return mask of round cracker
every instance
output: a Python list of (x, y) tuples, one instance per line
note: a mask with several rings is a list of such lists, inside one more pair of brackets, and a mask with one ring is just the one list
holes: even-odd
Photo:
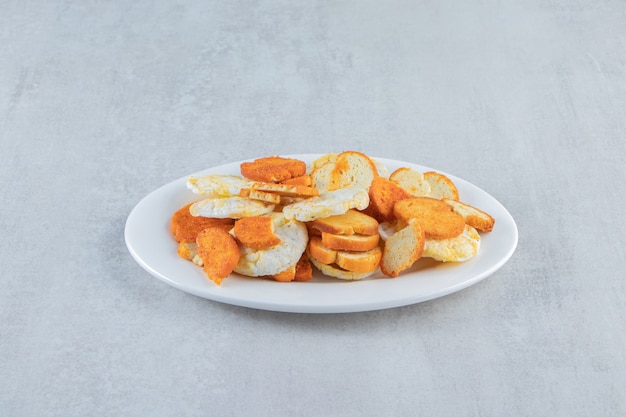
[(428, 197), (413, 197), (398, 201), (394, 206), (394, 213), (397, 218), (407, 222), (413, 218), (417, 219), (423, 228), (427, 238), (443, 239), (456, 237), (463, 232), (465, 225), (463, 217), (453, 211), (449, 205), (440, 200)]

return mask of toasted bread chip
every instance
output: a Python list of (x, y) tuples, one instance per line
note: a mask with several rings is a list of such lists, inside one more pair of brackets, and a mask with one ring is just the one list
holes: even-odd
[(396, 170), (390, 175), (389, 179), (393, 182), (397, 184), (411, 195), (416, 197), (423, 196), (429, 196), (431, 192), (431, 187), (429, 182), (424, 177), (423, 173), (407, 167), (401, 167)]
[(462, 233), (465, 226), (465, 222), (461, 216), (453, 211), (449, 205), (440, 200), (428, 197), (411, 197), (397, 202), (394, 207), (394, 213), (396, 217), (408, 223), (410, 219), (414, 218), (418, 220), (424, 230), (426, 237), (439, 239), (455, 237)]
[(377, 269), (367, 272), (359, 272), (349, 271), (339, 267), (335, 264), (329, 265), (324, 264), (320, 262), (314, 258), (310, 257), (310, 260), (313, 265), (325, 275), (331, 277), (344, 280), (362, 280), (369, 277), (375, 273)]
[(194, 242), (199, 232), (208, 227), (219, 227), (224, 228), (227, 232), (233, 226), (234, 222), (232, 219), (223, 219), (193, 216), (190, 212), (190, 208), (193, 203), (190, 203), (176, 211), (172, 217), (170, 223), (170, 230), (174, 236), (175, 240), (179, 242), (185, 241)]
[(318, 190), (309, 186), (299, 185), (282, 184), (257, 182), (252, 185), (252, 189), (255, 190), (274, 193), (283, 197), (302, 198), (314, 197), (319, 195)]
[(454, 200), (459, 200), (459, 193), (457, 188), (451, 179), (440, 173), (431, 171), (423, 174), (426, 181), (430, 184), (431, 190), (428, 196), (433, 198), (440, 199), (446, 198)]
[(222, 280), (227, 277), (232, 273), (240, 258), (240, 252), (236, 241), (229, 233), (218, 227), (210, 227), (199, 233), (196, 239), (198, 255), (202, 260), (205, 274), (217, 285), (221, 285)]
[(339, 154), (337, 153), (329, 153), (323, 155), (316, 159), (312, 162), (310, 167), (311, 171), (313, 171), (319, 168), (329, 162), (335, 162)]
[(393, 208), (396, 202), (406, 198), (411, 197), (411, 194), (399, 185), (392, 181), (381, 177), (375, 177), (369, 190), (370, 204), (371, 211), (376, 219), (380, 222), (391, 221), (395, 219)]
[(321, 240), (323, 245), (328, 248), (336, 250), (359, 251), (368, 251), (373, 249), (378, 246), (379, 238), (378, 233), (373, 235), (359, 235), (355, 234), (351, 235), (341, 235), (322, 232)]
[(492, 231), (495, 221), (493, 217), (487, 213), (466, 203), (446, 198), (442, 200), (447, 204), (451, 206), (453, 210), (464, 218), (466, 224), (482, 232), (488, 232)]
[(311, 222), (311, 228), (316, 229), (321, 232), (326, 232), (335, 234), (354, 235), (352, 234), (372, 235), (378, 233), (378, 223), (375, 218), (354, 209), (352, 209), (343, 214), (317, 219)]
[(396, 220), (392, 222), (383, 222), (379, 224), (379, 233), (381, 240), (385, 241), (392, 235), (407, 225), (403, 220)]
[(242, 176), (252, 180), (266, 182), (278, 182), (301, 176), (306, 174), (306, 162), (295, 159), (281, 157), (279, 156), (272, 156), (257, 159), (252, 162), (243, 162), (240, 166)]
[(341, 251), (337, 251), (336, 264), (343, 269), (354, 272), (365, 273), (375, 271), (379, 266), (382, 255), (382, 250), (378, 246), (371, 250), (362, 252)]
[(328, 248), (324, 246), (322, 242), (321, 237), (316, 236), (312, 236), (309, 241), (308, 250), (309, 256), (315, 259), (324, 264), (331, 264), (335, 263), (337, 255), (337, 251), (333, 249)]
[(390, 277), (396, 277), (403, 271), (409, 268), (422, 256), (425, 240), (425, 232), (417, 219), (410, 219), (405, 227), (396, 232), (386, 239), (381, 262), (380, 267), (382, 273)]
[(305, 251), (296, 265), (296, 271), (294, 281), (299, 282), (303, 282), (311, 280), (313, 277), (313, 272), (311, 263)]
[(354, 187), (368, 190), (374, 177), (378, 176), (378, 172), (375, 163), (366, 155), (360, 152), (346, 151), (336, 156), (312, 171), (311, 176), (314, 188), (318, 189), (320, 193), (337, 190), (349, 187)]
[(281, 242), (280, 238), (274, 234), (274, 226), (272, 218), (268, 216), (253, 216), (251, 217), (241, 218), (236, 221), (232, 230), (232, 235), (242, 244), (253, 249), (267, 249), (277, 245)]

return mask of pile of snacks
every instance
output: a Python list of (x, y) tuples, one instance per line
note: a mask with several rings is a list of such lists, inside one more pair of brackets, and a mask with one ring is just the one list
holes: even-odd
[(463, 262), (475, 256), (480, 248), (480, 232), (491, 232), (495, 221), (490, 215), (459, 200), (459, 193), (454, 183), (446, 176), (436, 172), (422, 173), (404, 166), (389, 174), (385, 165), (360, 152), (347, 151), (339, 154), (327, 154), (307, 165), (304, 161), (278, 156), (271, 156), (240, 164), (241, 175), (216, 174), (188, 178), (187, 187), (203, 199), (180, 208), (171, 218), (171, 231), (178, 244), (178, 255), (202, 267), (209, 279), (218, 285), (233, 272), (246, 276), (269, 278), (278, 281), (306, 281), (312, 279), (314, 266), (326, 276), (347, 280), (361, 280), (380, 270), (385, 276), (395, 277), (412, 266), (420, 257), (428, 257), (443, 262)]

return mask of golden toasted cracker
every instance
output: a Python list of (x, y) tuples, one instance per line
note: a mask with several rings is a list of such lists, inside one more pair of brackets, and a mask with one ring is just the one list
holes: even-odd
[(375, 177), (369, 189), (370, 205), (371, 212), (379, 222), (391, 221), (395, 220), (395, 216), (393, 212), (393, 208), (396, 202), (406, 198), (411, 197), (411, 194), (396, 183), (382, 177)]
[(272, 156), (257, 159), (252, 162), (245, 162), (240, 165), (240, 170), (243, 177), (257, 181), (270, 182), (278, 182), (301, 176), (306, 174), (306, 162), (299, 160), (290, 158), (286, 158), (278, 156)]
[(239, 247), (234, 237), (219, 227), (210, 227), (199, 233), (196, 239), (198, 255), (203, 260), (203, 268), (206, 275), (210, 279), (217, 285), (221, 285), (222, 280), (230, 275), (239, 261), (240, 255)]
[(360, 273), (365, 273), (374, 271), (379, 267), (382, 254), (382, 250), (378, 246), (370, 250), (362, 252), (342, 251), (337, 251), (336, 265), (345, 270)]
[(482, 232), (491, 232), (495, 223), (495, 219), (487, 213), (466, 203), (450, 199), (444, 198), (443, 201), (452, 207), (454, 211), (462, 216), (465, 220), (466, 224)]
[(244, 245), (253, 249), (266, 249), (275, 246), (281, 242), (280, 238), (274, 234), (274, 225), (271, 217), (267, 216), (253, 216), (240, 219), (236, 221), (232, 230), (233, 235)]
[(350, 235), (341, 235), (324, 232), (322, 232), (321, 240), (323, 245), (328, 248), (337, 250), (356, 251), (368, 251), (373, 249), (378, 246), (379, 238), (379, 234), (369, 235), (360, 235), (356, 234)]
[(342, 268), (335, 264), (328, 265), (320, 262), (314, 258), (310, 257), (310, 262), (324, 275), (338, 279), (354, 281), (355, 280), (362, 280), (367, 278), (374, 274), (378, 269), (374, 269), (368, 272), (359, 272), (349, 271)]
[(397, 218), (407, 222), (412, 218), (417, 219), (424, 230), (426, 237), (431, 238), (439, 239), (456, 237), (463, 232), (465, 225), (463, 217), (453, 211), (449, 205), (440, 200), (428, 197), (411, 197), (397, 202), (394, 207), (394, 213)]
[(381, 272), (390, 277), (396, 277), (403, 271), (409, 268), (422, 256), (425, 242), (425, 233), (420, 223), (417, 219), (410, 219), (404, 227), (394, 233), (386, 240), (380, 265)]
[(346, 213), (317, 219), (311, 222), (311, 227), (318, 230), (318, 232), (324, 232), (349, 235), (355, 234), (372, 235), (378, 233), (378, 222), (375, 218), (355, 209), (349, 209)]
[(209, 227), (219, 227), (228, 231), (234, 225), (234, 220), (230, 219), (222, 219), (193, 216), (190, 212), (189, 208), (194, 203), (190, 203), (177, 210), (172, 217), (170, 223), (170, 230), (177, 242), (187, 241), (191, 242), (195, 241), (199, 232)]
[(350, 187), (363, 188), (361, 189), (368, 190), (374, 177), (378, 176), (378, 171), (374, 162), (366, 155), (362, 153), (353, 151), (346, 151), (328, 160), (327, 162), (316, 168), (311, 173), (312, 185), (322, 193)]
[(309, 240), (308, 249), (309, 255), (313, 258), (324, 264), (332, 264), (336, 262), (337, 251), (328, 247), (324, 246), (322, 242), (321, 237), (317, 236), (312, 236)]
[(389, 180), (397, 184), (411, 195), (417, 197), (426, 196), (430, 196), (431, 190), (430, 183), (424, 178), (424, 174), (411, 168), (405, 167), (401, 167), (396, 170), (389, 176)]
[(457, 188), (452, 180), (446, 176), (440, 173), (431, 171), (423, 174), (425, 180), (430, 184), (431, 190), (428, 196), (434, 198), (439, 199), (448, 198), (454, 200), (459, 200), (459, 193)]

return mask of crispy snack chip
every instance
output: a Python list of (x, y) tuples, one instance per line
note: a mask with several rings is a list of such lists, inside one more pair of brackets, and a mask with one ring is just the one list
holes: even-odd
[(326, 159), (321, 159), (317, 161), (326, 161), (316, 168), (311, 172), (312, 184), (321, 193), (329, 191), (333, 191), (349, 187), (356, 187), (368, 190), (374, 177), (378, 176), (378, 171), (374, 162), (366, 155), (362, 153), (354, 151), (346, 151), (335, 156), (333, 155)]
[(378, 234), (378, 223), (375, 218), (354, 209), (350, 209), (346, 213), (318, 219), (310, 222), (311, 227), (321, 232), (326, 232), (330, 233), (347, 235), (358, 234), (369, 235)]
[(328, 248), (336, 250), (355, 251), (368, 251), (373, 249), (378, 246), (379, 240), (379, 234), (377, 233), (373, 235), (361, 235), (357, 234), (347, 235), (334, 234), (325, 232), (322, 232), (321, 239), (323, 245)]
[(248, 217), (237, 220), (232, 231), (237, 240), (244, 245), (253, 249), (266, 249), (275, 246), (281, 242), (280, 238), (274, 234), (274, 227), (272, 218), (268, 216), (254, 216), (252, 217)]
[(396, 183), (382, 177), (375, 177), (369, 189), (370, 205), (371, 212), (376, 219), (380, 222), (389, 221), (393, 221), (395, 217), (393, 210), (395, 203), (403, 199), (411, 197), (411, 194), (406, 190)]
[(425, 180), (430, 184), (431, 190), (429, 194), (429, 197), (440, 199), (446, 198), (454, 200), (459, 200), (459, 193), (457, 188), (452, 180), (446, 176), (440, 173), (430, 171), (423, 174)]
[(170, 230), (177, 242), (194, 242), (198, 234), (203, 230), (209, 227), (220, 227), (227, 231), (231, 229), (235, 221), (231, 219), (223, 219), (202, 217), (198, 217), (191, 215), (189, 208), (194, 203), (190, 203), (176, 211), (172, 217), (170, 223)]
[(396, 170), (390, 175), (389, 180), (397, 184), (410, 194), (410, 195), (415, 197), (426, 196), (430, 196), (431, 190), (430, 184), (424, 177), (423, 173), (407, 167), (401, 167)]
[(425, 242), (425, 234), (423, 229), (419, 222), (415, 219), (410, 219), (405, 227), (393, 234), (386, 240), (380, 267), (382, 273), (390, 277), (397, 277), (403, 271), (411, 267), (422, 255)]
[(252, 162), (245, 162), (240, 165), (240, 170), (243, 177), (257, 181), (270, 182), (278, 182), (305, 175), (306, 173), (306, 163), (296, 159), (280, 157), (281, 156), (271, 156), (257, 159)]
[(495, 221), (493, 217), (487, 213), (477, 208), (462, 202), (445, 198), (442, 200), (447, 204), (451, 206), (454, 211), (462, 216), (467, 224), (482, 232), (488, 232), (492, 231)]
[(196, 239), (198, 256), (202, 259), (204, 272), (215, 284), (220, 285), (223, 279), (232, 273), (240, 258), (240, 251), (234, 237), (219, 227), (210, 227), (199, 233)]
[(460, 235), (463, 231), (465, 226), (465, 222), (462, 216), (454, 212), (450, 206), (444, 202), (435, 198), (425, 197), (413, 197), (398, 201), (394, 207), (394, 213), (396, 217), (406, 222), (413, 218), (417, 219), (420, 223), (424, 230), (426, 237), (438, 239), (452, 238)]

